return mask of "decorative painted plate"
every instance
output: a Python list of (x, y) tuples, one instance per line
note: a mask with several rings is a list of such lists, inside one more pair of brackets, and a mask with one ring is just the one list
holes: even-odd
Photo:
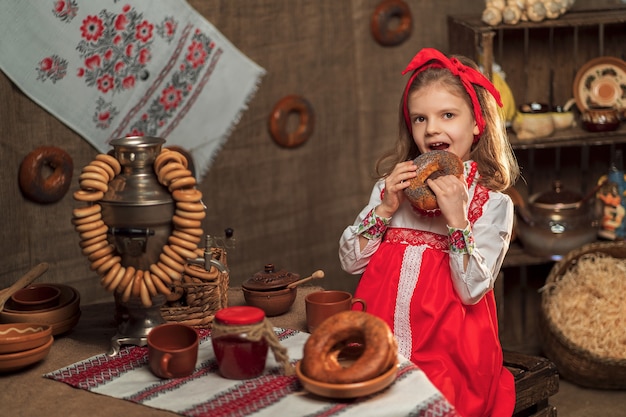
[(618, 109), (622, 109), (626, 108), (626, 62), (616, 57), (605, 56), (596, 58), (589, 61), (580, 68), (576, 75), (573, 86), (573, 91), (577, 106), (581, 112), (592, 107), (614, 107)]

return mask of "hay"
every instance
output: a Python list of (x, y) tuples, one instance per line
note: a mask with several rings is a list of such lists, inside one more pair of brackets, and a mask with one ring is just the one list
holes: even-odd
[(624, 299), (626, 295), (626, 259), (618, 259), (604, 253), (596, 252), (582, 255), (574, 265), (564, 273), (560, 279), (547, 285), (551, 291), (550, 301), (546, 307), (546, 315), (552, 322), (557, 324), (563, 335), (574, 344), (600, 357), (619, 359), (626, 359), (626, 309)]

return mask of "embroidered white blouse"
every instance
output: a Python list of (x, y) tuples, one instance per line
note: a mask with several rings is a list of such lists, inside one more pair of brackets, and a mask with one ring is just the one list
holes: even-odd
[[(453, 283), (458, 295), (465, 304), (476, 304), (493, 286), (509, 246), (514, 218), (514, 205), (509, 196), (499, 192), (488, 191), (488, 199), (482, 207), (482, 214), (464, 230), (460, 231), (464, 237), (466, 245), (453, 244), (455, 232), (458, 237), (459, 230), (448, 228), (442, 216), (430, 217), (421, 215), (414, 210), (408, 201), (404, 201), (392, 218), (383, 219), (373, 213), (373, 209), (381, 203), (381, 193), (384, 187), (384, 180), (379, 180), (373, 188), (369, 202), (361, 211), (353, 224), (344, 230), (339, 243), (339, 256), (342, 267), (346, 272), (353, 274), (363, 273), (371, 257), (380, 245), (387, 228), (403, 228), (421, 230), (448, 236), (449, 242), (450, 265), (453, 279)], [(469, 188), (470, 201), (474, 198), (477, 188), (477, 177)], [(359, 234), (369, 238), (366, 247), (361, 251), (359, 243)], [(463, 267), (463, 258), (466, 253), (470, 256), (467, 268)], [(469, 162), (464, 163), (467, 176)], [(478, 187), (480, 193), (487, 190), (483, 187)], [(473, 218), (469, 214), (470, 224)]]

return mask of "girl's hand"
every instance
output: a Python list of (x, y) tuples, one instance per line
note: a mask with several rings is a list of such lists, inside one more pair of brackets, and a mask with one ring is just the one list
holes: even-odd
[(417, 168), (413, 161), (406, 161), (397, 164), (389, 175), (385, 178), (385, 190), (382, 202), (375, 210), (377, 215), (387, 218), (391, 217), (398, 209), (401, 203), (405, 199), (404, 190), (410, 185), (409, 180), (416, 177), (416, 170)]
[(446, 220), (448, 226), (456, 228), (463, 229), (467, 226), (468, 221), (467, 216), (467, 212), (469, 197), (467, 186), (464, 180), (458, 178), (452, 175), (446, 175), (433, 179), (428, 179), (427, 184), (435, 194), (437, 198), (438, 205), (442, 213)]

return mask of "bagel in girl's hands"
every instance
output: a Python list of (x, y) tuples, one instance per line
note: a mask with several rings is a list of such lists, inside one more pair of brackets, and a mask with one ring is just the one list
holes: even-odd
[[(397, 345), (394, 337), (388, 325), (381, 319), (369, 313), (355, 310), (348, 310), (336, 314), (328, 318), (320, 324), (306, 341), (303, 350), (303, 357), (300, 364), (303, 374), (312, 379), (321, 382), (341, 384), (347, 384), (368, 381), (382, 374), (395, 364), (397, 357)], [(339, 361), (346, 356), (352, 363), (345, 367)]]
[(451, 152), (440, 150), (435, 150), (421, 154), (413, 161), (417, 167), (417, 176), (409, 181), (411, 185), (404, 190), (407, 198), (415, 208), (426, 211), (438, 209), (436, 196), (426, 183), (428, 178), (433, 179), (445, 175), (453, 175), (461, 179), (463, 178), (464, 170), (463, 163), (459, 157)]

